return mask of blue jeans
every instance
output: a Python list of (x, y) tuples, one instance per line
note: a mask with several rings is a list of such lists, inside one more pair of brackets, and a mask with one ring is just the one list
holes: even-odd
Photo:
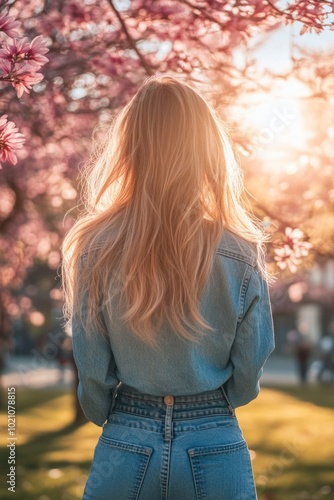
[(162, 397), (143, 394), (127, 386), (120, 384), (114, 393), (112, 408), (107, 422), (103, 425), (102, 432), (95, 449), (93, 460), (83, 495), (83, 500), (251, 500), (257, 499), (248, 447), (243, 436), (233, 409), (230, 405), (223, 386), (216, 390), (195, 395), (174, 397), (169, 395)]

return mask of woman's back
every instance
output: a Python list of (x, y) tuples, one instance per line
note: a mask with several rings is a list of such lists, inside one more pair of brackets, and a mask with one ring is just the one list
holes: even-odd
[(85, 209), (66, 237), (63, 247), (63, 267), (66, 313), (72, 322), (73, 352), (79, 375), (78, 398), (87, 418), (103, 428), (85, 490), (84, 499), (197, 499), (250, 500), (256, 498), (248, 450), (233, 410), (257, 397), (263, 364), (274, 347), (272, 322), (262, 247), (265, 236), (259, 224), (247, 212), (241, 200), (243, 191), (242, 179), (226, 133), (214, 112), (198, 92), (189, 86), (169, 77), (150, 78), (120, 114), (102, 148), (98, 150), (84, 178)]
[[(217, 248), (210, 277), (200, 298), (200, 313), (214, 330), (197, 337), (197, 341), (190, 341), (176, 335), (168, 324), (164, 324), (158, 333), (156, 346), (150, 346), (135, 337), (122, 318), (122, 310), (118, 311), (115, 306), (112, 322), (104, 317), (108, 340), (97, 333), (89, 337), (85, 333), (80, 322), (75, 322), (73, 330), (74, 353), (83, 377), (87, 378), (85, 390), (81, 392), (81, 403), (86, 414), (93, 421), (100, 425), (104, 422), (106, 409), (100, 404), (92, 405), (92, 400), (96, 397), (99, 404), (99, 396), (94, 385), (89, 386), (90, 366), (97, 378), (104, 379), (110, 370), (111, 356), (114, 364), (115, 385), (119, 380), (141, 392), (154, 395), (191, 395), (215, 389), (227, 382), (229, 398), (234, 408), (246, 404), (257, 395), (259, 374), (263, 361), (272, 350), (272, 326), (267, 288), (257, 267), (257, 256), (254, 246), (226, 230)], [(100, 356), (104, 346), (108, 346), (109, 352), (104, 361)], [(110, 403), (106, 399), (105, 406)], [(92, 362), (96, 358), (96, 365)]]

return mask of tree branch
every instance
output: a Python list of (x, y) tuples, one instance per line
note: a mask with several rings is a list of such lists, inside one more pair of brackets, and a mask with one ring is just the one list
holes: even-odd
[[(306, 21), (305, 19), (300, 18), (296, 18), (291, 15), (291, 13), (286, 10), (282, 10), (277, 7), (273, 2), (272, 0), (266, 0), (268, 4), (274, 11), (282, 16), (284, 16), (294, 22), (298, 21), (312, 28), (321, 28), (328, 27), (332, 26), (332, 23), (326, 24), (321, 23), (318, 25), (316, 25), (310, 21)], [(322, 3), (324, 3), (328, 4), (327, 0), (322, 0)]]
[(112, 0), (109, 0), (110, 5), (116, 16), (131, 47), (136, 53), (143, 67), (148, 75), (151, 76), (154, 72), (151, 67), (146, 61), (144, 57), (139, 50), (134, 40), (129, 33), (125, 23), (123, 19), (118, 11), (115, 7)]
[(225, 29), (225, 25), (218, 19), (208, 13), (203, 7), (195, 5), (188, 0), (180, 0), (180, 3), (187, 5), (192, 11), (195, 16), (199, 18), (199, 14), (196, 13), (195, 10), (199, 11), (201, 14), (203, 16), (208, 20), (218, 25), (220, 28)]

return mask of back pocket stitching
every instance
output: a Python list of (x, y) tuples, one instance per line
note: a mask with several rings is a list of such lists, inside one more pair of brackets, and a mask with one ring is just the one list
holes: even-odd
[[(201, 463), (201, 457), (219, 455), (223, 455), (230, 452), (231, 453), (248, 449), (247, 442), (244, 440), (238, 442), (220, 446), (195, 448), (187, 450), (191, 467), (196, 496), (196, 500), (207, 500), (207, 495), (204, 488), (203, 478), (202, 473), (198, 474), (198, 468)], [(253, 489), (252, 496), (246, 497), (253, 500), (257, 499), (252, 468), (249, 457), (247, 465), (247, 470), (248, 480), (253, 483)], [(245, 498), (243, 495), (239, 498)]]
[(129, 443), (119, 441), (111, 439), (101, 435), (99, 439), (100, 443), (105, 445), (111, 448), (125, 452), (135, 453), (142, 456), (144, 461), (141, 465), (137, 472), (138, 472), (137, 478), (135, 480), (134, 487), (131, 494), (131, 500), (138, 500), (138, 499), (142, 486), (150, 459), (153, 452), (153, 448), (147, 448)]
[(218, 446), (212, 447), (206, 447), (189, 449), (188, 452), (189, 456), (194, 457), (196, 456), (207, 455), (225, 453), (236, 451), (243, 448), (243, 447), (247, 447), (247, 444), (245, 440), (225, 445)]
[(104, 444), (110, 447), (121, 449), (125, 451), (133, 452), (142, 454), (146, 455), (150, 457), (152, 453), (153, 450), (151, 448), (147, 448), (129, 443), (113, 440), (104, 436), (100, 435), (100, 441)]

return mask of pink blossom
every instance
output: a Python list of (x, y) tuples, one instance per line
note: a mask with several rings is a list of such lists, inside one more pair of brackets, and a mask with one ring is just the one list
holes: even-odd
[(298, 228), (293, 229), (288, 226), (285, 230), (286, 239), (286, 243), (291, 246), (295, 254), (296, 258), (300, 259), (301, 258), (306, 256), (309, 254), (309, 250), (312, 246), (312, 244), (308, 242), (302, 241), (304, 237), (303, 231)]
[(39, 67), (45, 64), (49, 59), (43, 55), (49, 51), (49, 50), (46, 46), (47, 41), (41, 34), (32, 40), (30, 44), (30, 49), (27, 51), (26, 58), (30, 63), (32, 65)]
[(48, 62), (48, 58), (43, 55), (50, 50), (45, 46), (46, 42), (42, 35), (41, 35), (34, 38), (30, 44), (27, 38), (25, 37), (20, 40), (15, 39), (11, 45), (6, 44), (5, 43), (0, 51), (0, 59), (7, 60), (14, 64), (26, 61), (28, 62), (37, 69), (39, 68), (47, 62)]
[(294, 242), (298, 241), (299, 240), (304, 237), (304, 233), (298, 228), (293, 229), (290, 227), (286, 227), (285, 231), (285, 235), (286, 235), (288, 239), (290, 239)]
[(10, 74), (12, 69), (12, 65), (8, 60), (0, 58), (0, 70), (2, 74), (0, 76), (3, 80), (4, 79)]
[(24, 138), (23, 134), (19, 133), (17, 128), (13, 122), (7, 120), (8, 115), (4, 115), (0, 117), (0, 169), (1, 167), (1, 162), (7, 161), (14, 165), (17, 163), (17, 158), (15, 152), (15, 150), (22, 148), (24, 142)]
[(16, 91), (18, 97), (21, 98), (24, 92), (30, 93), (32, 86), (40, 82), (43, 78), (43, 74), (35, 72), (33, 67), (29, 64), (25, 64), (25, 65), (14, 73), (11, 79), (12, 84)]
[(302, 241), (298, 242), (294, 245), (294, 251), (297, 258), (300, 259), (303, 257), (305, 257), (309, 254), (309, 250), (312, 248), (312, 244), (308, 242)]
[(0, 58), (11, 63), (17, 63), (22, 62), (25, 58), (25, 54), (30, 48), (30, 46), (27, 38), (24, 37), (20, 40), (13, 39), (13, 44), (9, 45), (4, 43), (0, 51)]
[(303, 241), (304, 235), (303, 231), (298, 228), (293, 229), (288, 226), (285, 230), (285, 240), (282, 241), (277, 248), (274, 249), (275, 256), (274, 258), (276, 262), (278, 267), (283, 270), (284, 269), (289, 268), (291, 272), (296, 272), (298, 266), (301, 262), (302, 258), (306, 257), (309, 253), (310, 248), (313, 247), (311, 243)]
[(0, 76), (0, 80), (5, 81), (11, 82), (16, 91), (18, 98), (22, 97), (23, 93), (25, 92), (29, 93), (29, 89), (34, 85), (38, 83), (43, 79), (43, 75), (40, 73), (36, 73), (36, 67), (31, 66), (28, 62), (24, 64), (18, 68), (14, 67), (13, 69), (11, 63), (7, 60), (0, 60), (0, 69), (4, 74)]
[(1, 14), (0, 15), (0, 31), (4, 32), (5, 34), (11, 38), (19, 37), (19, 33), (15, 30), (20, 27), (21, 23), (19, 21), (15, 20), (15, 18), (4, 13), (3, 13)]
[(286, 269), (287, 267), (289, 268), (291, 272), (296, 272), (298, 263), (299, 263), (295, 256), (293, 250), (287, 245), (282, 246), (284, 247), (274, 249), (274, 253), (276, 254), (274, 258), (277, 263), (277, 266), (282, 270)]

